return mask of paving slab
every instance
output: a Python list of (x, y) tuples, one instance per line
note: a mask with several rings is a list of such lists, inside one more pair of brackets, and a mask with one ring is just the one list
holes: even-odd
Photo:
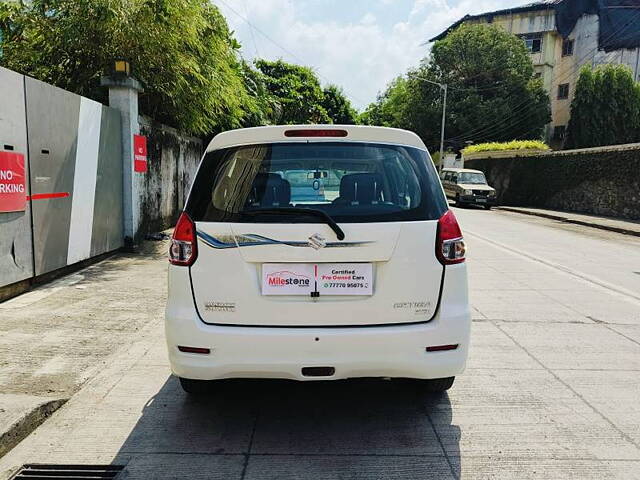
[(125, 480), (173, 479), (206, 480), (218, 479), (225, 480), (242, 480), (245, 467), (246, 457), (242, 455), (206, 455), (196, 454), (190, 455), (168, 454), (136, 455), (129, 460), (122, 475)]
[(640, 325), (608, 325), (608, 328), (613, 331), (618, 333), (631, 341), (640, 345)]
[(451, 458), (452, 463), (459, 472), (462, 479), (472, 478), (478, 480), (512, 479), (525, 480), (594, 480), (613, 479), (640, 480), (640, 462), (634, 461), (600, 461), (584, 459), (561, 460), (550, 458), (533, 458), (471, 457), (464, 458)]
[(251, 452), (258, 454), (326, 454), (347, 455), (351, 454), (398, 455), (442, 455), (443, 452), (429, 419), (417, 403), (415, 389), (403, 382), (372, 380), (322, 383), (284, 384), (280, 387), (272, 387), (262, 395)]
[(625, 434), (640, 447), (640, 371), (593, 371), (557, 370), (553, 372), (559, 377), (585, 400), (620, 430)]
[(417, 479), (435, 479), (441, 480), (457, 479), (445, 457), (420, 457), (387, 455), (381, 456), (366, 455), (360, 456), (340, 455), (342, 456), (308, 455), (252, 455), (247, 466), (245, 480), (304, 480), (315, 479), (338, 480), (366, 480), (375, 479), (384, 480)]
[(640, 345), (620, 335), (601, 324), (529, 323), (498, 322), (499, 327), (548, 369), (602, 370), (635, 370), (640, 372)]
[(465, 457), (564, 458), (640, 460), (640, 449), (623, 434), (605, 420), (570, 389), (545, 370), (511, 371), (479, 370), (474, 369), (458, 379), (455, 389), (437, 401), (427, 397), (424, 401), (425, 408), (448, 455)]
[(580, 290), (572, 290), (556, 289), (540, 290), (540, 293), (581, 315), (597, 323), (640, 325), (640, 301), (619, 295), (614, 296), (601, 289), (588, 287)]
[(490, 321), (474, 321), (472, 325), (471, 345), (469, 356), (467, 363), (467, 368), (471, 369), (478, 368), (492, 368), (498, 370), (517, 370), (540, 369), (544, 368), (503, 332)]

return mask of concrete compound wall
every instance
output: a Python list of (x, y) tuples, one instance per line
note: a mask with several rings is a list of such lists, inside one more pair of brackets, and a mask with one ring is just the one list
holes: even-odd
[(140, 236), (160, 231), (174, 226), (178, 214), (182, 209), (194, 177), (203, 152), (203, 144), (200, 139), (183, 135), (174, 129), (154, 122), (147, 117), (141, 116), (139, 120), (140, 124), (141, 134), (147, 136), (148, 164), (148, 170), (145, 174), (136, 177), (141, 195)]
[(0, 287), (44, 274), (118, 248), (122, 245), (122, 164), (120, 156), (120, 116), (118, 112), (93, 101), (0, 67), (0, 149), (23, 154), (26, 168), (27, 206), (24, 212), (0, 213)]
[(640, 219), (640, 144), (615, 146), (563, 151), (537, 155), (505, 158), (479, 158), (465, 161), (465, 168), (481, 169), (485, 174), (490, 185), (497, 189), (498, 200), (501, 205), (537, 207), (632, 219), (636, 220)]

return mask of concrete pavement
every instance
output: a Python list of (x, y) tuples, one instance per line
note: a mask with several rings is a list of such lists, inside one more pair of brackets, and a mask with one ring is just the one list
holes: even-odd
[(0, 456), (31, 431), (76, 392), (88, 378), (92, 378), (114, 353), (120, 349), (128, 349), (132, 337), (149, 322), (158, 322), (162, 316), (166, 295), (165, 266), (166, 242), (147, 242), (139, 254), (120, 254), (68, 276), (38, 287), (29, 292), (0, 304)]
[[(426, 397), (402, 382), (368, 380), (333, 383), (229, 382), (209, 399), (189, 400), (168, 372), (161, 322), (151, 304), (140, 308), (144, 326), (127, 336), (130, 345), (115, 352), (91, 380), (35, 432), (0, 460), (0, 479), (25, 463), (110, 463), (126, 465), (126, 478), (323, 479), (505, 478), (532, 479), (640, 479), (640, 313), (640, 239), (507, 212), (455, 209), (468, 241), (471, 296), (474, 318), (471, 353), (467, 372), (459, 378), (447, 395)], [(139, 286), (164, 293), (164, 276), (124, 265), (118, 275), (124, 292)], [(88, 307), (86, 303), (74, 307), (80, 312)], [(53, 295), (65, 296), (68, 286)], [(163, 260), (157, 259), (157, 269), (163, 269)]]

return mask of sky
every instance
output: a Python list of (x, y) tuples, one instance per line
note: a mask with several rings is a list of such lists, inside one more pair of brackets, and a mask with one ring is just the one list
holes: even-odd
[(527, 0), (212, 0), (221, 10), (242, 46), (241, 53), (245, 59), (264, 58), (301, 64), (314, 68), (324, 86), (331, 83), (341, 86), (356, 108), (361, 110), (374, 100), (392, 79), (418, 64), (428, 53), (429, 46), (426, 42), (466, 14), (473, 14), (521, 5)]

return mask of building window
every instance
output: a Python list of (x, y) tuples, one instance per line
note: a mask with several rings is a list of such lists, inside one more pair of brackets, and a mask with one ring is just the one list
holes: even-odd
[(569, 83), (564, 83), (566, 84), (562, 84), (558, 85), (558, 93), (557, 98), (560, 99), (568, 99), (569, 97)]
[(573, 55), (574, 49), (574, 40), (566, 39), (564, 41), (563, 39), (562, 50), (562, 56), (569, 56)]
[(539, 34), (527, 34), (522, 37), (524, 41), (526, 46), (530, 53), (537, 53), (541, 52), (542, 48), (542, 36)]
[(565, 139), (566, 133), (566, 126), (555, 126), (554, 129), (553, 135), (553, 139), (556, 140), (560, 141)]
[(534, 78), (538, 79), (542, 77), (542, 73), (540, 72), (535, 72), (534, 74)]

